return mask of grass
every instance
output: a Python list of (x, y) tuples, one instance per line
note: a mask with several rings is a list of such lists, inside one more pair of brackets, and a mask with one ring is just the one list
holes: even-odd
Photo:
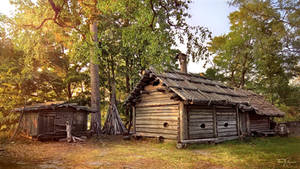
[[(176, 150), (176, 143), (168, 140), (164, 143), (158, 143), (154, 140), (134, 140), (126, 141), (119, 137), (106, 137), (99, 140), (91, 139), (84, 143), (77, 143), (73, 144), (58, 142), (35, 142), (21, 139), (11, 143), (2, 144), (6, 153), (5, 158), (9, 158), (12, 163), (21, 161), (23, 167), (27, 165), (29, 169), (33, 165), (39, 169), (48, 165), (48, 168), (62, 167), (69, 168), (252, 168), (297, 168), (300, 164), (300, 137), (283, 137), (255, 138), (245, 141), (231, 141), (215, 145), (202, 144), (196, 145), (191, 145), (186, 149)], [(14, 164), (5, 164), (6, 167)], [(13, 166), (13, 168), (18, 168), (18, 166)]]

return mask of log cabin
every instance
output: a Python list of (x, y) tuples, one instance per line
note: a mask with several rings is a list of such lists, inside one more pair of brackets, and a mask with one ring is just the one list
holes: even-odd
[(133, 90), (125, 102), (125, 104), (132, 107), (133, 115), (133, 133), (135, 136), (156, 137), (177, 140), (179, 144), (210, 142), (223, 142), (221, 141), (236, 139), (243, 135), (248, 135), (253, 131), (270, 131), (270, 118), (276, 116), (282, 116), (285, 114), (261, 98), (257, 100), (258, 95), (248, 91), (229, 87), (219, 82), (208, 79), (202, 76), (187, 73), (186, 62), (186, 55), (181, 54), (177, 56), (180, 59), (181, 71), (169, 71), (159, 72), (153, 69), (145, 71), (140, 81)]
[(94, 112), (86, 106), (80, 106), (75, 103), (53, 102), (45, 102), (47, 103), (42, 103), (15, 109), (14, 111), (21, 114), (20, 122), (19, 126), (22, 135), (28, 138), (40, 140), (66, 138), (66, 123), (67, 121), (71, 124), (72, 128), (72, 135), (79, 136), (83, 134), (87, 131), (87, 126), (88, 114)]

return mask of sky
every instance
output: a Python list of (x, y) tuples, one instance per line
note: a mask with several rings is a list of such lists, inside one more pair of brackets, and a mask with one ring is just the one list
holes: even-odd
[[(229, 23), (228, 15), (235, 10), (237, 10), (235, 8), (228, 5), (226, 0), (194, 0), (194, 1), (190, 6), (190, 8), (189, 12), (192, 16), (192, 18), (188, 21), (190, 25), (196, 26), (198, 25), (207, 27), (212, 33), (213, 36), (217, 36), (228, 33), (229, 31), (230, 24)], [(204, 61), (201, 61), (197, 63), (194, 63), (190, 61), (188, 65), (188, 71), (194, 73), (204, 72), (209, 65), (205, 68), (203, 68)], [(5, 14), (10, 16), (13, 12), (13, 7), (9, 4), (9, 0), (0, 0), (0, 13)], [(184, 49), (181, 50), (184, 51)]]
[[(230, 24), (228, 17), (230, 13), (236, 10), (236, 8), (229, 6), (226, 0), (193, 0), (195, 1), (191, 4), (189, 13), (193, 16), (192, 17), (189, 21), (189, 24), (195, 26), (199, 25), (207, 27), (212, 33), (213, 37), (228, 33), (229, 32)], [(204, 67), (203, 69), (204, 61), (200, 61), (196, 63), (190, 61), (188, 65), (188, 72), (197, 73), (201, 72), (205, 72), (206, 68), (207, 68), (211, 65), (207, 65), (205, 69)]]

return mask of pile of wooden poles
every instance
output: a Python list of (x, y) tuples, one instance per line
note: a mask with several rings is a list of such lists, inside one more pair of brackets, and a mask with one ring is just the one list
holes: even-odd
[(109, 107), (109, 108), (106, 120), (102, 130), (104, 134), (113, 135), (125, 134), (127, 132), (125, 126), (123, 124), (121, 119), (117, 108), (115, 104), (111, 104)]

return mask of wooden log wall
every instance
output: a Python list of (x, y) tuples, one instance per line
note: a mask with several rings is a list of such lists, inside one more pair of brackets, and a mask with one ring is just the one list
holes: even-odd
[(188, 106), (188, 117), (189, 129), (188, 127), (189, 133), (189, 139), (193, 139), (210, 138), (214, 137), (214, 127), (213, 108), (208, 106)]
[(253, 131), (266, 131), (270, 130), (270, 121), (268, 117), (266, 116), (256, 115), (258, 114), (253, 113), (249, 113), (250, 123), (250, 130)]
[(65, 137), (66, 135), (66, 121), (69, 121), (70, 124), (72, 124), (72, 133), (78, 133), (84, 131), (86, 131), (87, 127), (87, 113), (83, 111), (76, 111), (75, 109), (71, 108), (60, 108), (62, 109), (50, 110), (46, 110), (42, 112), (40, 112), (39, 119), (39, 133), (40, 135), (47, 134), (54, 135), (58, 137)]
[(179, 117), (179, 102), (174, 100), (170, 99), (173, 95), (172, 93), (167, 91), (166, 87), (165, 87), (160, 84), (156, 84), (155, 86), (151, 85), (146, 86), (139, 98), (140, 102), (136, 104), (135, 109), (134, 122), (135, 120), (134, 126), (136, 135), (140, 136), (157, 137), (161, 137), (169, 139), (178, 139)]
[(236, 109), (232, 107), (222, 106), (216, 106), (217, 125), (217, 136), (220, 137), (225, 137), (236, 136), (238, 135), (237, 131), (238, 126), (236, 113)]
[(24, 113), (21, 123), (21, 128), (23, 133), (28, 136), (32, 136), (34, 137), (38, 135), (38, 113), (30, 112), (26, 113)]

